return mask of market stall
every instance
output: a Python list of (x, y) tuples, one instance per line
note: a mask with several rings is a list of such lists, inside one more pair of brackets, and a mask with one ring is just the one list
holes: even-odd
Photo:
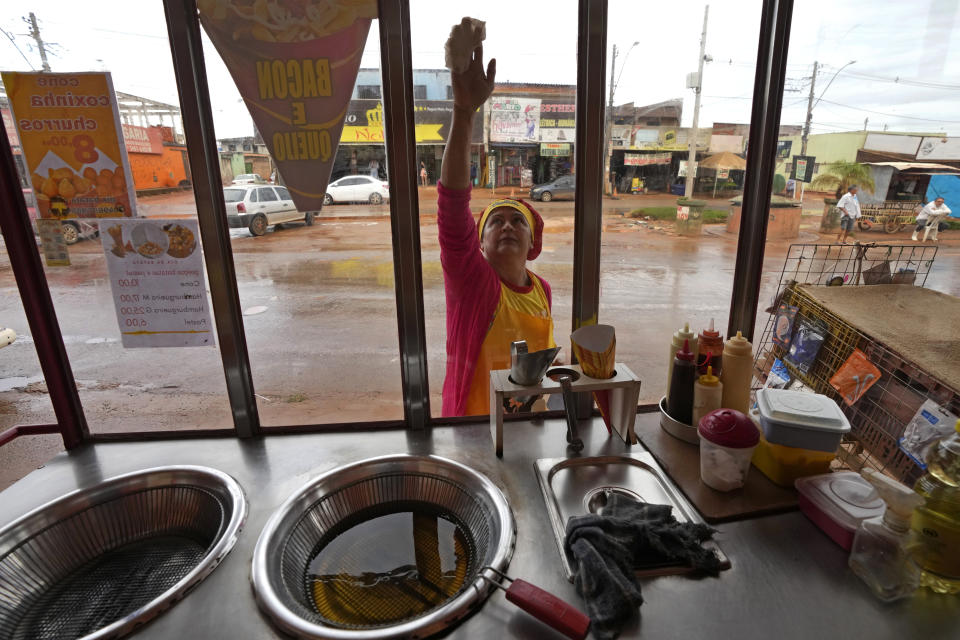
[(713, 197), (716, 197), (717, 185), (721, 180), (731, 179), (736, 183), (731, 176), (731, 172), (742, 172), (746, 170), (746, 160), (730, 152), (722, 152), (708, 157), (699, 163), (700, 169), (713, 170)]

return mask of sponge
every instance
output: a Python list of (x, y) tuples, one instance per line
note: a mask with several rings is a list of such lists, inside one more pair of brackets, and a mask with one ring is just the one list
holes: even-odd
[(468, 68), (472, 58), (473, 52), (482, 42), (485, 38), (485, 22), (469, 17), (464, 17), (460, 24), (453, 26), (448, 39), (445, 44), (445, 65), (449, 70), (459, 73), (464, 73)]

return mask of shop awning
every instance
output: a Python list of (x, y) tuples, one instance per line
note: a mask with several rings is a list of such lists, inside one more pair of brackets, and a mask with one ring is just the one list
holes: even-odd
[(717, 169), (746, 170), (746, 160), (730, 152), (722, 152), (708, 157), (699, 163), (699, 167), (705, 169)]
[(912, 162), (868, 162), (863, 164), (871, 166), (883, 166), (892, 167), (898, 171), (909, 171), (913, 173), (946, 174), (947, 173), (960, 174), (956, 168), (946, 165), (934, 163)]

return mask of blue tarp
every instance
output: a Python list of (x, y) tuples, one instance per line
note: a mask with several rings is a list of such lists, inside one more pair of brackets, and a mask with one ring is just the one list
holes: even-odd
[(932, 201), (938, 197), (943, 197), (947, 206), (952, 210), (951, 217), (957, 218), (960, 217), (960, 176), (950, 175), (932, 175), (926, 194), (926, 201)]

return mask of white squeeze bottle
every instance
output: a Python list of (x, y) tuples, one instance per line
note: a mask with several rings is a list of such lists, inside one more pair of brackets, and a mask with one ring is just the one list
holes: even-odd
[(692, 425), (697, 426), (703, 416), (717, 409), (721, 409), (722, 390), (724, 386), (718, 377), (712, 374), (712, 366), (708, 365), (706, 374), (701, 375), (694, 383), (694, 397)]
[(738, 330), (736, 336), (728, 339), (724, 345), (722, 360), (723, 365), (720, 377), (723, 387), (721, 406), (739, 411), (745, 414), (749, 414), (750, 404), (750, 393), (753, 371), (753, 358), (752, 345)]
[(670, 385), (674, 361), (677, 352), (683, 350), (685, 340), (688, 341), (688, 345), (689, 351), (693, 354), (695, 363), (697, 356), (697, 335), (690, 330), (689, 323), (685, 323), (683, 328), (676, 331), (672, 338), (668, 358), (668, 363), (666, 397), (669, 397)]

